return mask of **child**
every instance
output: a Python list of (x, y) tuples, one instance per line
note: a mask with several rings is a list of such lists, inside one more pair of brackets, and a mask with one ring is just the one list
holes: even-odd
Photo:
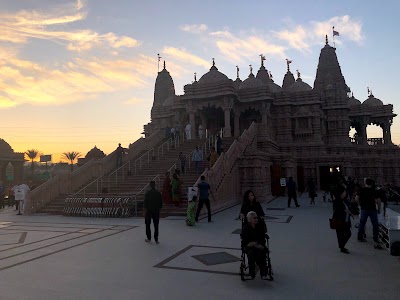
[(196, 208), (197, 196), (193, 196), (191, 200), (188, 205), (187, 214), (186, 225), (189, 226), (195, 226), (195, 218)]

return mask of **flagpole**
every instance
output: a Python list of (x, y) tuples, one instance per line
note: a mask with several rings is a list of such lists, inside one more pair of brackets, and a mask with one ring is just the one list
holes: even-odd
[(335, 40), (334, 29), (334, 25), (332, 28), (332, 34), (333, 40), (334, 48), (336, 48), (335, 44)]

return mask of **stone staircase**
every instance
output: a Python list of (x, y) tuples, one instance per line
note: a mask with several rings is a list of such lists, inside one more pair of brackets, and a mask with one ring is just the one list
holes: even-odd
[[(187, 205), (187, 191), (197, 180), (199, 176), (195, 171), (194, 163), (191, 162), (191, 168), (189, 168), (189, 154), (198, 146), (203, 145), (206, 141), (205, 139), (201, 140), (198, 139), (194, 140), (186, 141), (175, 149), (171, 149), (158, 159), (155, 156), (150, 163), (142, 165), (142, 169), (135, 174), (130, 175), (121, 173), (116, 177), (112, 177), (104, 176), (102, 180), (102, 187), (106, 188), (106, 193), (101, 187), (100, 193), (95, 184), (84, 191), (73, 195), (61, 195), (44, 207), (38, 211), (39, 213), (56, 214), (61, 214), (64, 207), (64, 202), (67, 197), (110, 197), (131, 196), (143, 191), (137, 196), (137, 200), (143, 200), (145, 191), (143, 188), (158, 175), (159, 180), (156, 180), (157, 188), (161, 190), (165, 174), (175, 163), (179, 169), (178, 157), (181, 150), (187, 157), (186, 174), (181, 174), (181, 178), (183, 182), (182, 189), (183, 198), (180, 208), (170, 203), (164, 203), (161, 217), (172, 216), (182, 216), (186, 215)], [(228, 150), (235, 138), (223, 138), (224, 149)], [(201, 173), (209, 165), (206, 159), (208, 154), (206, 154), (202, 164)], [(115, 186), (108, 183), (111, 180), (113, 184), (116, 179), (119, 185)]]

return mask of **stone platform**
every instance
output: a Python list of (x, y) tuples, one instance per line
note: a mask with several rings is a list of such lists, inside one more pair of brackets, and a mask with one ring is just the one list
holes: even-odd
[(145, 243), (144, 220), (140, 218), (124, 219), (78, 218), (46, 215), (16, 216), (15, 211), (8, 209), (0, 213), (0, 299), (203, 299), (398, 299), (400, 288), (399, 278), (400, 262), (398, 258), (391, 256), (387, 250), (374, 250), (372, 241), (370, 223), (367, 232), (368, 243), (357, 243), (356, 238), (356, 228), (348, 245), (351, 255), (339, 253), (335, 232), (329, 229), (328, 219), (331, 215), (331, 203), (324, 203), (318, 198), (316, 206), (310, 207), (305, 196), (300, 199), (301, 208), (286, 208), (286, 199), (278, 198), (268, 204), (262, 204), (267, 212), (272, 264), (275, 278), (274, 282), (262, 281), (258, 277), (253, 281), (242, 282), (239, 275), (240, 241), (238, 233), (241, 225), (237, 218), (239, 207), (234, 207), (213, 216), (214, 222), (210, 223), (203, 219), (194, 227), (187, 227), (182, 217), (170, 217), (160, 220), (160, 245)]

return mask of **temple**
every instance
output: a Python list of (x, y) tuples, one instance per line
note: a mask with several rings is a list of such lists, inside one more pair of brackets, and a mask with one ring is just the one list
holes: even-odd
[[(237, 77), (234, 81), (218, 70), (214, 58), (210, 70), (197, 81), (196, 74), (193, 82), (184, 86), (184, 95), (176, 95), (173, 80), (164, 63), (164, 69), (158, 73), (155, 85), (154, 101), (151, 113), (151, 122), (144, 126), (146, 137), (164, 127), (191, 124), (192, 137), (197, 137), (197, 129), (200, 124), (206, 129), (208, 136), (222, 133), (224, 138), (238, 138), (253, 122), (257, 123), (256, 146), (244, 153), (241, 162), (240, 170), (241, 182), (245, 182), (246, 177), (252, 178), (252, 186), (246, 186), (255, 190), (259, 196), (278, 194), (280, 189), (279, 179), (291, 176), (297, 181), (300, 190), (304, 189), (305, 183), (310, 178), (314, 178), (321, 189), (327, 185), (331, 171), (338, 168), (344, 175), (357, 179), (361, 183), (365, 177), (371, 177), (381, 184), (400, 184), (400, 148), (393, 144), (391, 138), (391, 124), (395, 116), (392, 104), (385, 104), (370, 92), (368, 98), (362, 102), (354, 98), (341, 71), (335, 49), (327, 42), (321, 50), (313, 87), (302, 80), (300, 72), (294, 76), (290, 69), (291, 61), (287, 60), (287, 70), (281, 86), (274, 82), (272, 75), (264, 65), (265, 57), (261, 55), (261, 63), (259, 69), (255, 75), (251, 65), (249, 77), (242, 81), (239, 77), (239, 70), (237, 66)], [(366, 128), (370, 123), (382, 127), (383, 138), (367, 138)], [(353, 128), (356, 133), (351, 138), (348, 133)]]

